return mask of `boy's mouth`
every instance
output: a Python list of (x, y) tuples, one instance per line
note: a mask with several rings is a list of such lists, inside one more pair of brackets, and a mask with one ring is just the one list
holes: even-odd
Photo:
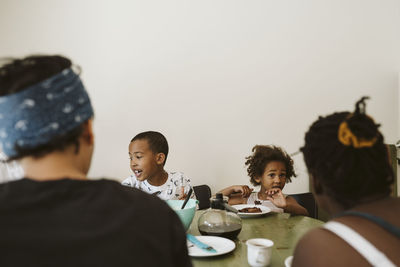
[(143, 171), (141, 170), (135, 170), (133, 171), (136, 177), (140, 177)]

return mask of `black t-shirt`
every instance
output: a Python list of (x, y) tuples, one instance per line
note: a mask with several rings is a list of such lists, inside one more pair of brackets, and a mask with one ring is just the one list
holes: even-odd
[(40, 182), (27, 179), (24, 179), (0, 185), (0, 266), (169, 266), (173, 267), (186, 266), (192, 266), (187, 250), (185, 233), (181, 222), (175, 213), (166, 203), (154, 196), (145, 193), (133, 188), (122, 186), (115, 181), (105, 180), (87, 181), (67, 179)]

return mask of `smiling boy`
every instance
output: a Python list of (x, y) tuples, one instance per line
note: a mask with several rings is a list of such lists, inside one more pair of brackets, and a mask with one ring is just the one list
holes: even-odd
[(153, 131), (148, 131), (137, 134), (131, 141), (129, 145), (129, 150), (130, 166), (133, 174), (122, 182), (123, 185), (137, 188), (147, 193), (156, 195), (164, 200), (173, 199), (184, 199), (189, 191), (191, 187), (189, 178), (185, 177), (183, 173), (179, 172), (168, 172), (163, 169), (168, 155), (168, 143), (166, 139), (161, 133)]

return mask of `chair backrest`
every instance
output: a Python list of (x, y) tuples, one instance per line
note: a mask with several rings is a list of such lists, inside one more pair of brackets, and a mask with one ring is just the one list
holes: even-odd
[(318, 208), (315, 200), (311, 192), (306, 192), (308, 193), (291, 194), (288, 196), (291, 196), (302, 206), (307, 209), (308, 213), (309, 213), (309, 217), (316, 218), (318, 218)]
[(398, 186), (397, 185), (399, 181), (398, 180), (398, 176), (397, 172), (400, 164), (400, 160), (397, 155), (397, 149), (396, 145), (387, 145), (389, 156), (390, 162), (392, 166), (394, 175), (394, 183), (393, 183), (391, 188), (392, 190), (392, 194), (390, 194), (394, 197), (396, 197), (400, 194), (397, 191)]
[(193, 189), (196, 197), (199, 202), (199, 204), (198, 205), (200, 210), (209, 208), (210, 206), (211, 190), (209, 186), (205, 184), (203, 185), (193, 186)]

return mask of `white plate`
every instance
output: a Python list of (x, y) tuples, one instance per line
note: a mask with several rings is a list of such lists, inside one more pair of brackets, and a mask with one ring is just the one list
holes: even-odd
[(285, 267), (291, 267), (292, 263), (293, 256), (290, 256), (286, 258), (284, 262), (285, 263)]
[(245, 208), (256, 207), (261, 209), (261, 212), (255, 213), (246, 213), (238, 212), (238, 215), (242, 218), (247, 218), (261, 216), (267, 213), (271, 212), (271, 209), (267, 207), (262, 205), (248, 204), (244, 204), (240, 205), (233, 205), (232, 207), (236, 208), (238, 210)]
[(189, 241), (187, 241), (189, 255), (195, 257), (207, 257), (220, 255), (228, 253), (235, 249), (236, 246), (234, 242), (226, 238), (214, 236), (196, 236), (197, 239), (202, 242), (213, 247), (217, 252), (215, 253), (206, 251), (194, 245)]

